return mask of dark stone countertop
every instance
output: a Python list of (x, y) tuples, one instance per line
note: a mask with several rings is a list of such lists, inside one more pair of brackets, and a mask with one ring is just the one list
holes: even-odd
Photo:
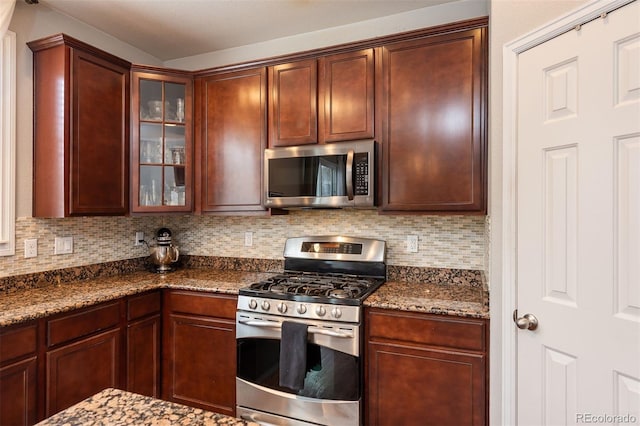
[[(13, 291), (0, 295), (0, 327), (6, 326), (44, 317), (151, 290), (165, 288), (212, 292), (237, 295), (239, 289), (276, 274), (271, 272), (252, 272), (222, 269), (196, 268), (186, 268), (167, 274), (159, 274), (143, 271), (126, 273), (108, 277), (73, 281), (59, 284), (51, 284)], [(489, 306), (488, 291), (482, 286), (470, 284), (455, 277), (445, 276), (437, 282), (420, 280), (414, 276), (414, 281), (408, 282), (397, 279), (388, 281), (364, 301), (364, 305), (369, 307), (480, 318), (489, 318)]]
[(121, 390), (108, 388), (36, 424), (40, 426), (92, 425), (127, 426), (165, 425), (200, 426), (228, 425), (239, 426), (258, 425), (257, 423), (249, 422), (228, 416), (132, 393)]

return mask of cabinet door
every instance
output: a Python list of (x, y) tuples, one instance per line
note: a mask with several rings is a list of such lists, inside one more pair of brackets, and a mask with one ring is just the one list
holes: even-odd
[(33, 52), (34, 81), (33, 215), (37, 217), (60, 217), (94, 215), (124, 215), (128, 213), (129, 193), (129, 77), (130, 63), (63, 34), (59, 34), (27, 43)]
[(368, 347), (368, 424), (381, 426), (385, 425), (422, 426), (432, 425), (437, 426), (482, 425), (486, 424), (485, 391), (485, 356), (481, 354), (471, 354), (401, 345), (370, 343)]
[(46, 393), (46, 417), (50, 416), (108, 387), (117, 388), (120, 384), (120, 329), (114, 329), (49, 351), (46, 355), (46, 371), (45, 375)]
[(197, 120), (199, 141), (196, 150), (200, 158), (196, 180), (200, 186), (199, 194), (199, 206), (202, 212), (216, 213), (235, 212), (266, 212), (262, 205), (262, 185), (263, 151), (266, 147), (266, 68), (258, 68), (243, 71), (214, 75), (197, 80), (197, 88), (200, 119)]
[(0, 327), (0, 425), (27, 425), (34, 424), (37, 418), (37, 411), (38, 407), (36, 386), (37, 382), (37, 355), (38, 325), (34, 322), (14, 326)]
[(184, 314), (170, 314), (167, 323), (165, 353), (165, 367), (163, 371), (163, 399), (233, 416), (235, 412), (236, 343), (235, 338), (235, 321)]
[(30, 425), (35, 423), (37, 406), (36, 399), (36, 384), (37, 360), (35, 356), (0, 368), (0, 425)]
[(374, 53), (372, 48), (359, 51), (322, 57), (319, 61), (319, 126), (318, 133), (320, 143), (348, 140), (374, 138)]
[(312, 59), (269, 67), (269, 146), (274, 147), (317, 143), (317, 63), (316, 59)]
[(486, 42), (485, 29), (481, 28), (386, 45), (382, 49), (381, 81), (382, 89), (382, 100), (379, 111), (383, 128), (382, 202), (381, 211), (485, 212), (486, 190)]
[(127, 332), (127, 356), (126, 360), (127, 376), (127, 391), (158, 398), (160, 397), (160, 386), (159, 382), (161, 361), (160, 359), (161, 349), (160, 341), (161, 333), (161, 319), (160, 314), (128, 324)]
[(74, 48), (72, 66), (72, 96), (71, 103), (73, 116), (68, 118), (72, 124), (72, 131), (70, 156), (71, 172), (70, 215), (102, 214), (125, 215), (128, 211), (129, 177), (129, 69), (102, 59)]
[(193, 157), (192, 126), (193, 82), (191, 76), (156, 72), (135, 71), (132, 75), (132, 124), (132, 185), (131, 200), (132, 212), (146, 213), (151, 212), (190, 212), (193, 208)]

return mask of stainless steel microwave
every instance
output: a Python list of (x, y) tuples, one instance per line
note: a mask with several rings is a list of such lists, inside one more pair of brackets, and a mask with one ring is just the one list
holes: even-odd
[(369, 208), (374, 207), (375, 197), (375, 156), (376, 144), (374, 140), (360, 140), (321, 145), (285, 147), (266, 149), (264, 157), (264, 188), (263, 205), (269, 208), (339, 208), (346, 207)]

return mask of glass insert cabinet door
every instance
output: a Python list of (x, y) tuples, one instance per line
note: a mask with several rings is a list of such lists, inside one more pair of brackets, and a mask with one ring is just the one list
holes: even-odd
[(192, 210), (192, 155), (192, 134), (191, 111), (193, 82), (188, 77), (138, 72), (134, 72), (133, 84), (134, 102), (133, 119), (134, 123), (133, 142), (133, 173), (132, 210), (136, 212), (171, 211), (183, 212)]

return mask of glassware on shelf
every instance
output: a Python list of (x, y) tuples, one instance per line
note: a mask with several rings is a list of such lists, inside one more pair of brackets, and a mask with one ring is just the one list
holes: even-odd
[(182, 122), (184, 121), (184, 99), (180, 98), (176, 98), (176, 117), (177, 121)]
[(141, 140), (140, 148), (141, 150), (140, 159), (141, 163), (162, 163), (161, 142), (158, 140), (154, 141), (146, 140)]
[(174, 164), (183, 165), (185, 162), (185, 154), (184, 147), (172, 147), (174, 148), (170, 148), (171, 152), (171, 157), (173, 165)]

